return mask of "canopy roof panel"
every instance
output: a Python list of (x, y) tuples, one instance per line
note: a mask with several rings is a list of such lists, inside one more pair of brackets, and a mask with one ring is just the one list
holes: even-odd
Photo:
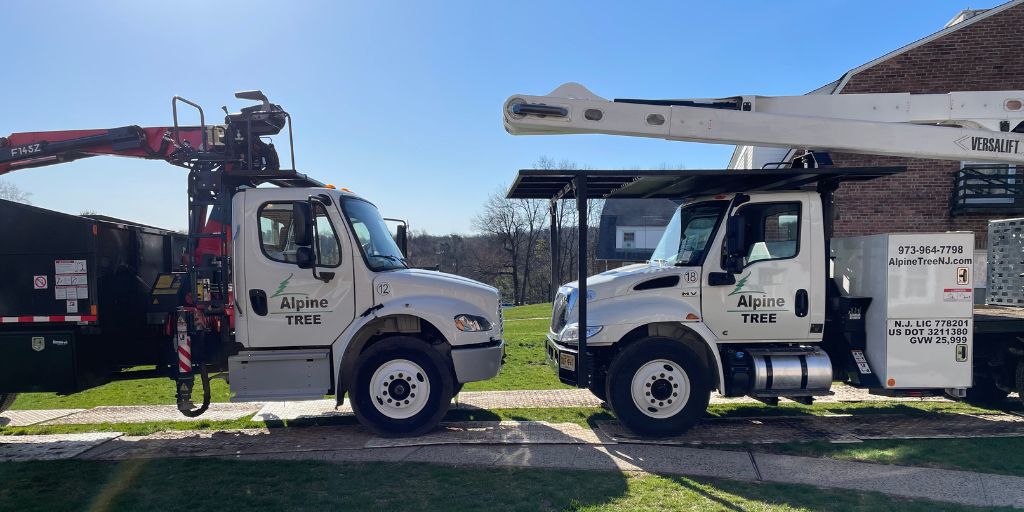
[(568, 199), (577, 197), (573, 180), (580, 178), (586, 181), (587, 198), (598, 199), (621, 198), (655, 198), (678, 199), (696, 196), (743, 192), (797, 190), (817, 187), (823, 184), (829, 186), (848, 181), (864, 181), (891, 175), (905, 171), (903, 167), (871, 167), (867, 168), (829, 168), (762, 170), (565, 170), (521, 169), (507, 194), (507, 198), (530, 199)]

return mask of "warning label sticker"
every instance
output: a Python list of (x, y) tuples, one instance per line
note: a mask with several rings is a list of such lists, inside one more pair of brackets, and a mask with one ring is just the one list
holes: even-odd
[(86, 260), (55, 260), (55, 274), (83, 274), (87, 273), (87, 267)]
[(59, 274), (55, 276), (56, 282), (55, 284), (59, 286), (84, 285), (88, 285), (88, 278), (87, 274)]
[(946, 302), (973, 302), (973, 290), (970, 288), (944, 288), (943, 301)]
[(33, 285), (34, 289), (38, 290), (43, 289), (48, 289), (48, 277), (45, 275), (38, 275), (33, 277)]

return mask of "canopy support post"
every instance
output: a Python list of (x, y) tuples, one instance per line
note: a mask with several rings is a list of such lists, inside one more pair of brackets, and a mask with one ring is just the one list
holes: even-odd
[(578, 290), (577, 304), (579, 309), (578, 322), (577, 387), (584, 388), (588, 387), (590, 377), (587, 347), (587, 330), (588, 292), (586, 280), (588, 273), (588, 206), (587, 177), (586, 173), (580, 173), (573, 177), (578, 216), (578, 258), (577, 262)]

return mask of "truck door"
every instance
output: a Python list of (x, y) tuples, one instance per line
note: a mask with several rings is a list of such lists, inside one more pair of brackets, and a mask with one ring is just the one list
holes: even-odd
[[(820, 204), (809, 201), (804, 193), (758, 195), (736, 209), (735, 215), (741, 216), (744, 230), (742, 271), (725, 280), (717, 279), (725, 269), (724, 254), (709, 256), (705, 263), (705, 279), (702, 296), (702, 312), (706, 325), (723, 341), (760, 341), (820, 339), (824, 310), (824, 291), (812, 290), (812, 282), (822, 283), (825, 271), (820, 268), (821, 277), (813, 274), (824, 263), (813, 259), (824, 251), (822, 237), (813, 235), (812, 225), (821, 230), (820, 221), (812, 223), (812, 219), (820, 219)], [(812, 320), (817, 324), (812, 334)], [(720, 273), (712, 277), (708, 273)]]
[(353, 284), (352, 251), (336, 198), (328, 205), (317, 204), (314, 208), (315, 230), (313, 238), (318, 279), (311, 269), (301, 269), (296, 263), (296, 246), (294, 242), (294, 204), (307, 201), (309, 190), (287, 189), (254, 189), (246, 192), (244, 228), (244, 263), (243, 290), (236, 294), (246, 307), (244, 311), (248, 345), (255, 348), (330, 345), (354, 319), (355, 302)]

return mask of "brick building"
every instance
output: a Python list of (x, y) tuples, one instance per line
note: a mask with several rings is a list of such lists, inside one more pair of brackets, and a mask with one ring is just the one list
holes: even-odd
[[(844, 184), (835, 195), (840, 218), (835, 223), (836, 236), (850, 236), (885, 232), (969, 230), (975, 232), (976, 248), (986, 248), (986, 227), (988, 219), (1024, 216), (1024, 177), (1016, 178), (1017, 168), (1005, 165), (978, 165), (984, 162), (958, 162), (832, 153), (834, 166), (906, 166), (906, 173), (865, 183)], [(837, 80), (808, 94), (893, 93), (947, 93), (953, 91), (1024, 90), (1024, 53), (1020, 49), (1019, 37), (1024, 25), (1024, 0), (1015, 0), (987, 10), (966, 10), (958, 14), (942, 30), (849, 71)], [(738, 146), (732, 157), (729, 168), (760, 168), (771, 162), (786, 161), (800, 150)]]

